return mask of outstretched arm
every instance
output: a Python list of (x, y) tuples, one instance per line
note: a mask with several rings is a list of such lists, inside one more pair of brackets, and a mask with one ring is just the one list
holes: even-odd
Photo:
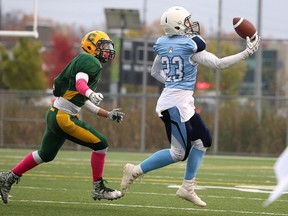
[(89, 100), (87, 100), (84, 105), (84, 108), (88, 111), (92, 113), (94, 113), (98, 115), (99, 116), (110, 119), (111, 120), (118, 123), (122, 122), (125, 115), (124, 113), (120, 111), (122, 109), (120, 108), (113, 109), (110, 111), (108, 111), (104, 109), (99, 107), (94, 104)]
[(248, 57), (258, 50), (258, 49), (260, 42), (260, 37), (257, 35), (255, 39), (251, 42), (250, 38), (245, 39), (247, 40), (247, 45), (245, 50), (241, 52), (234, 55), (229, 56), (221, 58), (219, 58), (213, 54), (209, 52), (204, 50), (192, 56), (191, 59), (193, 61), (200, 64), (217, 69), (224, 69), (231, 66), (239, 61), (244, 59)]

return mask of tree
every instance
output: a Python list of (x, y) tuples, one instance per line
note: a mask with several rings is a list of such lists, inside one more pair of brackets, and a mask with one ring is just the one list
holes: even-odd
[(0, 67), (0, 89), (4, 89), (7, 88), (5, 84), (3, 79), (4, 77), (4, 65), (5, 59), (6, 61), (8, 59), (8, 55), (4, 47), (2, 46), (0, 46), (0, 58), (1, 62)]
[(54, 34), (52, 38), (52, 45), (50, 49), (42, 56), (44, 56), (43, 61), (44, 59), (45, 69), (50, 87), (52, 87), (54, 78), (61, 72), (64, 68), (78, 53), (73, 50), (74, 41), (70, 38), (69, 37), (62, 34)]
[(42, 90), (47, 88), (47, 82), (44, 73), (42, 69), (42, 63), (40, 53), (41, 44), (38, 42), (36, 42), (29, 38), (20, 38), (17, 45), (12, 49), (12, 58), (8, 58), (7, 52), (2, 51), (1, 53), (3, 57), (3, 82), (7, 88), (12, 89), (35, 90)]
[[(241, 81), (242, 81), (244, 76), (246, 72), (246, 64), (244, 61), (240, 61), (240, 62), (228, 68), (221, 71), (220, 90), (222, 95), (236, 95), (239, 93)], [(209, 83), (215, 86), (215, 79), (216, 81), (214, 70), (210, 68), (206, 67), (202, 65), (199, 65), (197, 81), (204, 81)], [(217, 56), (220, 58), (221, 57), (235, 54), (239, 52), (239, 49), (235, 48), (235, 43), (233, 43), (229, 41), (222, 41), (221, 44), (221, 56)], [(210, 41), (212, 42), (207, 41), (207, 50), (213, 53), (216, 53), (216, 42), (214, 41)]]

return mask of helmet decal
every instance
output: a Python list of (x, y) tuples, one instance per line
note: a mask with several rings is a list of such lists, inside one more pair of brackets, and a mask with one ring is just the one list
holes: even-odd
[(83, 37), (83, 38), (81, 43), (83, 51), (84, 51), (94, 56), (102, 62), (104, 63), (108, 61), (109, 60), (113, 60), (115, 56), (114, 44), (112, 40), (110, 40), (109, 36), (105, 33), (101, 31), (93, 31), (88, 33)]

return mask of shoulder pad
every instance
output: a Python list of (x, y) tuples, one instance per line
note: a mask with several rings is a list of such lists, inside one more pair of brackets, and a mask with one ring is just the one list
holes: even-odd
[(196, 43), (197, 47), (196, 53), (197, 52), (198, 52), (202, 51), (206, 49), (206, 43), (203, 38), (199, 35), (195, 35), (197, 36), (192, 37), (192, 40)]

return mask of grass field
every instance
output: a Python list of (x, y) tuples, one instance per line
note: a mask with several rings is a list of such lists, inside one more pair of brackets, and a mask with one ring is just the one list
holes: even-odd
[[(153, 215), (162, 216), (172, 216), (192, 215), (203, 216), (210, 215), (217, 216), (270, 215), (277, 216), (288, 215), (288, 195), (284, 195), (278, 200), (268, 207), (262, 207), (262, 203), (268, 196), (275, 183), (273, 168), (275, 158), (236, 157), (230, 156), (211, 156), (207, 155), (204, 159), (199, 171), (197, 180), (198, 188), (197, 193), (208, 205), (204, 208), (198, 207), (175, 196), (175, 192), (181, 183), (186, 163), (181, 162), (146, 174), (142, 180), (137, 180), (123, 198), (113, 201), (94, 201), (91, 197), (90, 152), (86, 151), (60, 151), (56, 159), (48, 164), (43, 164), (27, 173), (22, 177), (20, 183), (13, 185), (9, 204), (0, 203), (0, 216), (39, 216), (77, 216), (81, 215), (90, 216), (119, 216), (126, 215), (141, 216), (149, 216)], [(129, 162), (137, 164), (151, 154), (115, 152), (110, 151), (107, 157), (105, 176), (109, 187), (119, 189), (122, 176), (122, 170), (125, 163)], [(30, 150), (0, 149), (0, 171), (10, 170)]]

